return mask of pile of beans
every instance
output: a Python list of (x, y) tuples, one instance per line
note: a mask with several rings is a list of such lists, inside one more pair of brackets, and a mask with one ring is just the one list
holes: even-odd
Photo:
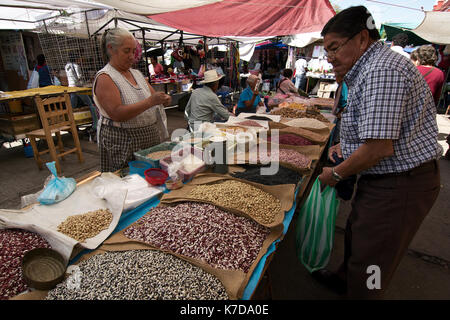
[(253, 116), (246, 117), (246, 119), (254, 120), (269, 121), (273, 121), (272, 119), (264, 116), (255, 116), (257, 115)]
[(296, 109), (288, 108), (279, 108), (281, 109), (271, 111), (270, 115), (279, 115), (286, 118), (312, 118), (318, 120), (322, 122), (329, 123), (330, 121), (321, 114), (319, 113), (311, 112), (307, 112)]
[[(310, 162), (310, 159), (306, 156), (294, 150), (288, 149), (279, 149), (278, 156), (279, 161), (288, 163), (300, 169), (302, 169), (307, 168)], [(277, 156), (273, 152), (271, 155), (272, 159)]]
[(148, 154), (146, 157), (152, 159), (158, 160), (168, 156), (171, 155), (171, 150), (162, 150), (164, 151), (159, 151)]
[(258, 127), (262, 127), (258, 122), (251, 120), (246, 120), (241, 122), (235, 123), (238, 125), (247, 126)]
[(278, 172), (274, 175), (261, 175), (261, 167), (249, 166), (242, 166), (248, 168), (245, 172), (237, 172), (231, 175), (234, 177), (258, 183), (266, 185), (292, 184), (297, 184), (301, 180), (302, 176), (301, 174), (297, 172), (281, 166), (278, 168)]
[(38, 234), (24, 230), (16, 229), (6, 229), (4, 230), (0, 230), (0, 300), (5, 300), (15, 296), (28, 288), (22, 276), (22, 271), (21, 267), (22, 259), (26, 252), (36, 248), (51, 248), (48, 242)]
[(281, 201), (272, 195), (253, 186), (242, 182), (231, 180), (227, 181), (211, 184), (195, 186), (189, 193), (188, 196), (198, 200), (208, 201), (216, 205), (237, 210), (244, 212), (261, 224), (269, 224), (273, 222), (277, 213), (281, 211)]
[(102, 231), (108, 228), (112, 221), (113, 217), (112, 213), (107, 209), (98, 209), (100, 210), (91, 211), (84, 214), (74, 215), (69, 217), (63, 222), (58, 226), (57, 230), (62, 233), (80, 242), (84, 242), (86, 239), (94, 237)]
[(280, 134), (279, 136), (279, 140), (277, 141), (273, 141), (271, 136), (268, 137), (268, 141), (269, 141), (281, 144), (292, 145), (303, 146), (308, 145), (312, 145), (313, 143), (307, 139), (297, 135), (293, 134)]
[(131, 251), (109, 252), (95, 255), (79, 264), (78, 263), (80, 278), (78, 283), (79, 287), (67, 284), (69, 280), (74, 283), (74, 279), (70, 277), (49, 292), (46, 298), (48, 300), (227, 300), (228, 296), (221, 282), (213, 275), (199, 268), (170, 254), (152, 250), (129, 250)]
[(156, 207), (143, 217), (137, 223), (124, 231), (124, 235), (128, 238), (144, 242), (161, 249), (166, 250), (205, 262), (211, 266), (220, 269), (248, 271), (255, 260), (265, 239), (270, 232), (268, 228), (262, 226), (250, 219), (229, 213), (209, 204), (186, 202), (175, 206), (167, 207)]

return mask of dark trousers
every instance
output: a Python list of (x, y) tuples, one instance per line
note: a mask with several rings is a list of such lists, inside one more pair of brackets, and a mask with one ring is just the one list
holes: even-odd
[[(438, 162), (434, 160), (412, 170), (408, 174), (379, 177), (375, 176), (361, 176), (357, 184), (357, 190), (352, 203), (352, 210), (347, 221), (345, 236), (345, 248), (344, 261), (337, 273), (347, 281), (348, 299), (377, 299), (382, 298), (400, 262), (424, 219), (431, 209), (439, 193), (440, 187), (440, 175)], [(379, 266), (381, 289), (369, 289), (367, 285), (368, 280), (373, 284), (371, 276), (375, 275), (374, 271), (369, 268), (371, 266)]]

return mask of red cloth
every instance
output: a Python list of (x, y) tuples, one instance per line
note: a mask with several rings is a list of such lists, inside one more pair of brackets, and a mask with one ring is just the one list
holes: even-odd
[(336, 14), (328, 0), (247, 0), (243, 1), (229, 0), (222, 1), (208, 5), (149, 16), (154, 20), (177, 29), (196, 34), (213, 37), (232, 36), (251, 36), (255, 37), (268, 36), (278, 36), (321, 31), (326, 22)]
[(444, 73), (438, 68), (436, 66), (434, 70), (430, 72), (431, 68), (433, 67), (423, 66), (419, 66), (417, 67), (421, 73), (424, 77), (430, 88), (434, 98), (436, 105), (439, 101), (439, 100), (442, 88), (445, 79)]

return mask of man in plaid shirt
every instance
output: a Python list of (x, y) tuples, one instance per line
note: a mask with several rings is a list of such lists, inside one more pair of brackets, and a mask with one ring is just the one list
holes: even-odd
[[(341, 293), (347, 292), (348, 298), (380, 298), (388, 286), (396, 269), (424, 218), (428, 214), (438, 195), (440, 187), (440, 174), (437, 160), (443, 152), (437, 141), (438, 132), (435, 108), (432, 95), (423, 77), (410, 60), (392, 50), (379, 41), (379, 35), (372, 17), (364, 6), (347, 8), (331, 19), (322, 30), (325, 50), (337, 76), (343, 77), (349, 89), (347, 106), (342, 115), (340, 143), (329, 150), (330, 160), (334, 152), (345, 161), (332, 168), (324, 168), (319, 178), (323, 184), (335, 186), (337, 182), (356, 174), (360, 175), (346, 227), (344, 262), (336, 274), (324, 269), (312, 274), (315, 278)], [(371, 283), (371, 270), (379, 270), (380, 282)]]

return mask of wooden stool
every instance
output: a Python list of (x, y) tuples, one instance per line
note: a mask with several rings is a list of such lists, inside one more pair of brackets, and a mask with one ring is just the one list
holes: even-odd
[[(64, 156), (70, 153), (76, 153), (80, 162), (84, 162), (76, 125), (74, 119), (69, 95), (65, 92), (60, 96), (43, 99), (38, 95), (34, 96), (43, 128), (29, 132), (25, 136), (30, 139), (33, 150), (35, 159), (39, 169), (43, 169), (43, 162), (39, 155), (49, 153), (56, 166), (57, 172), (61, 174), (61, 168), (59, 158), (64, 160)], [(60, 131), (71, 131), (74, 141), (75, 147), (64, 152), (64, 148)], [(49, 149), (39, 152), (37, 146), (36, 139), (45, 139)], [(58, 154), (53, 139), (52, 133), (56, 135), (58, 142)]]

